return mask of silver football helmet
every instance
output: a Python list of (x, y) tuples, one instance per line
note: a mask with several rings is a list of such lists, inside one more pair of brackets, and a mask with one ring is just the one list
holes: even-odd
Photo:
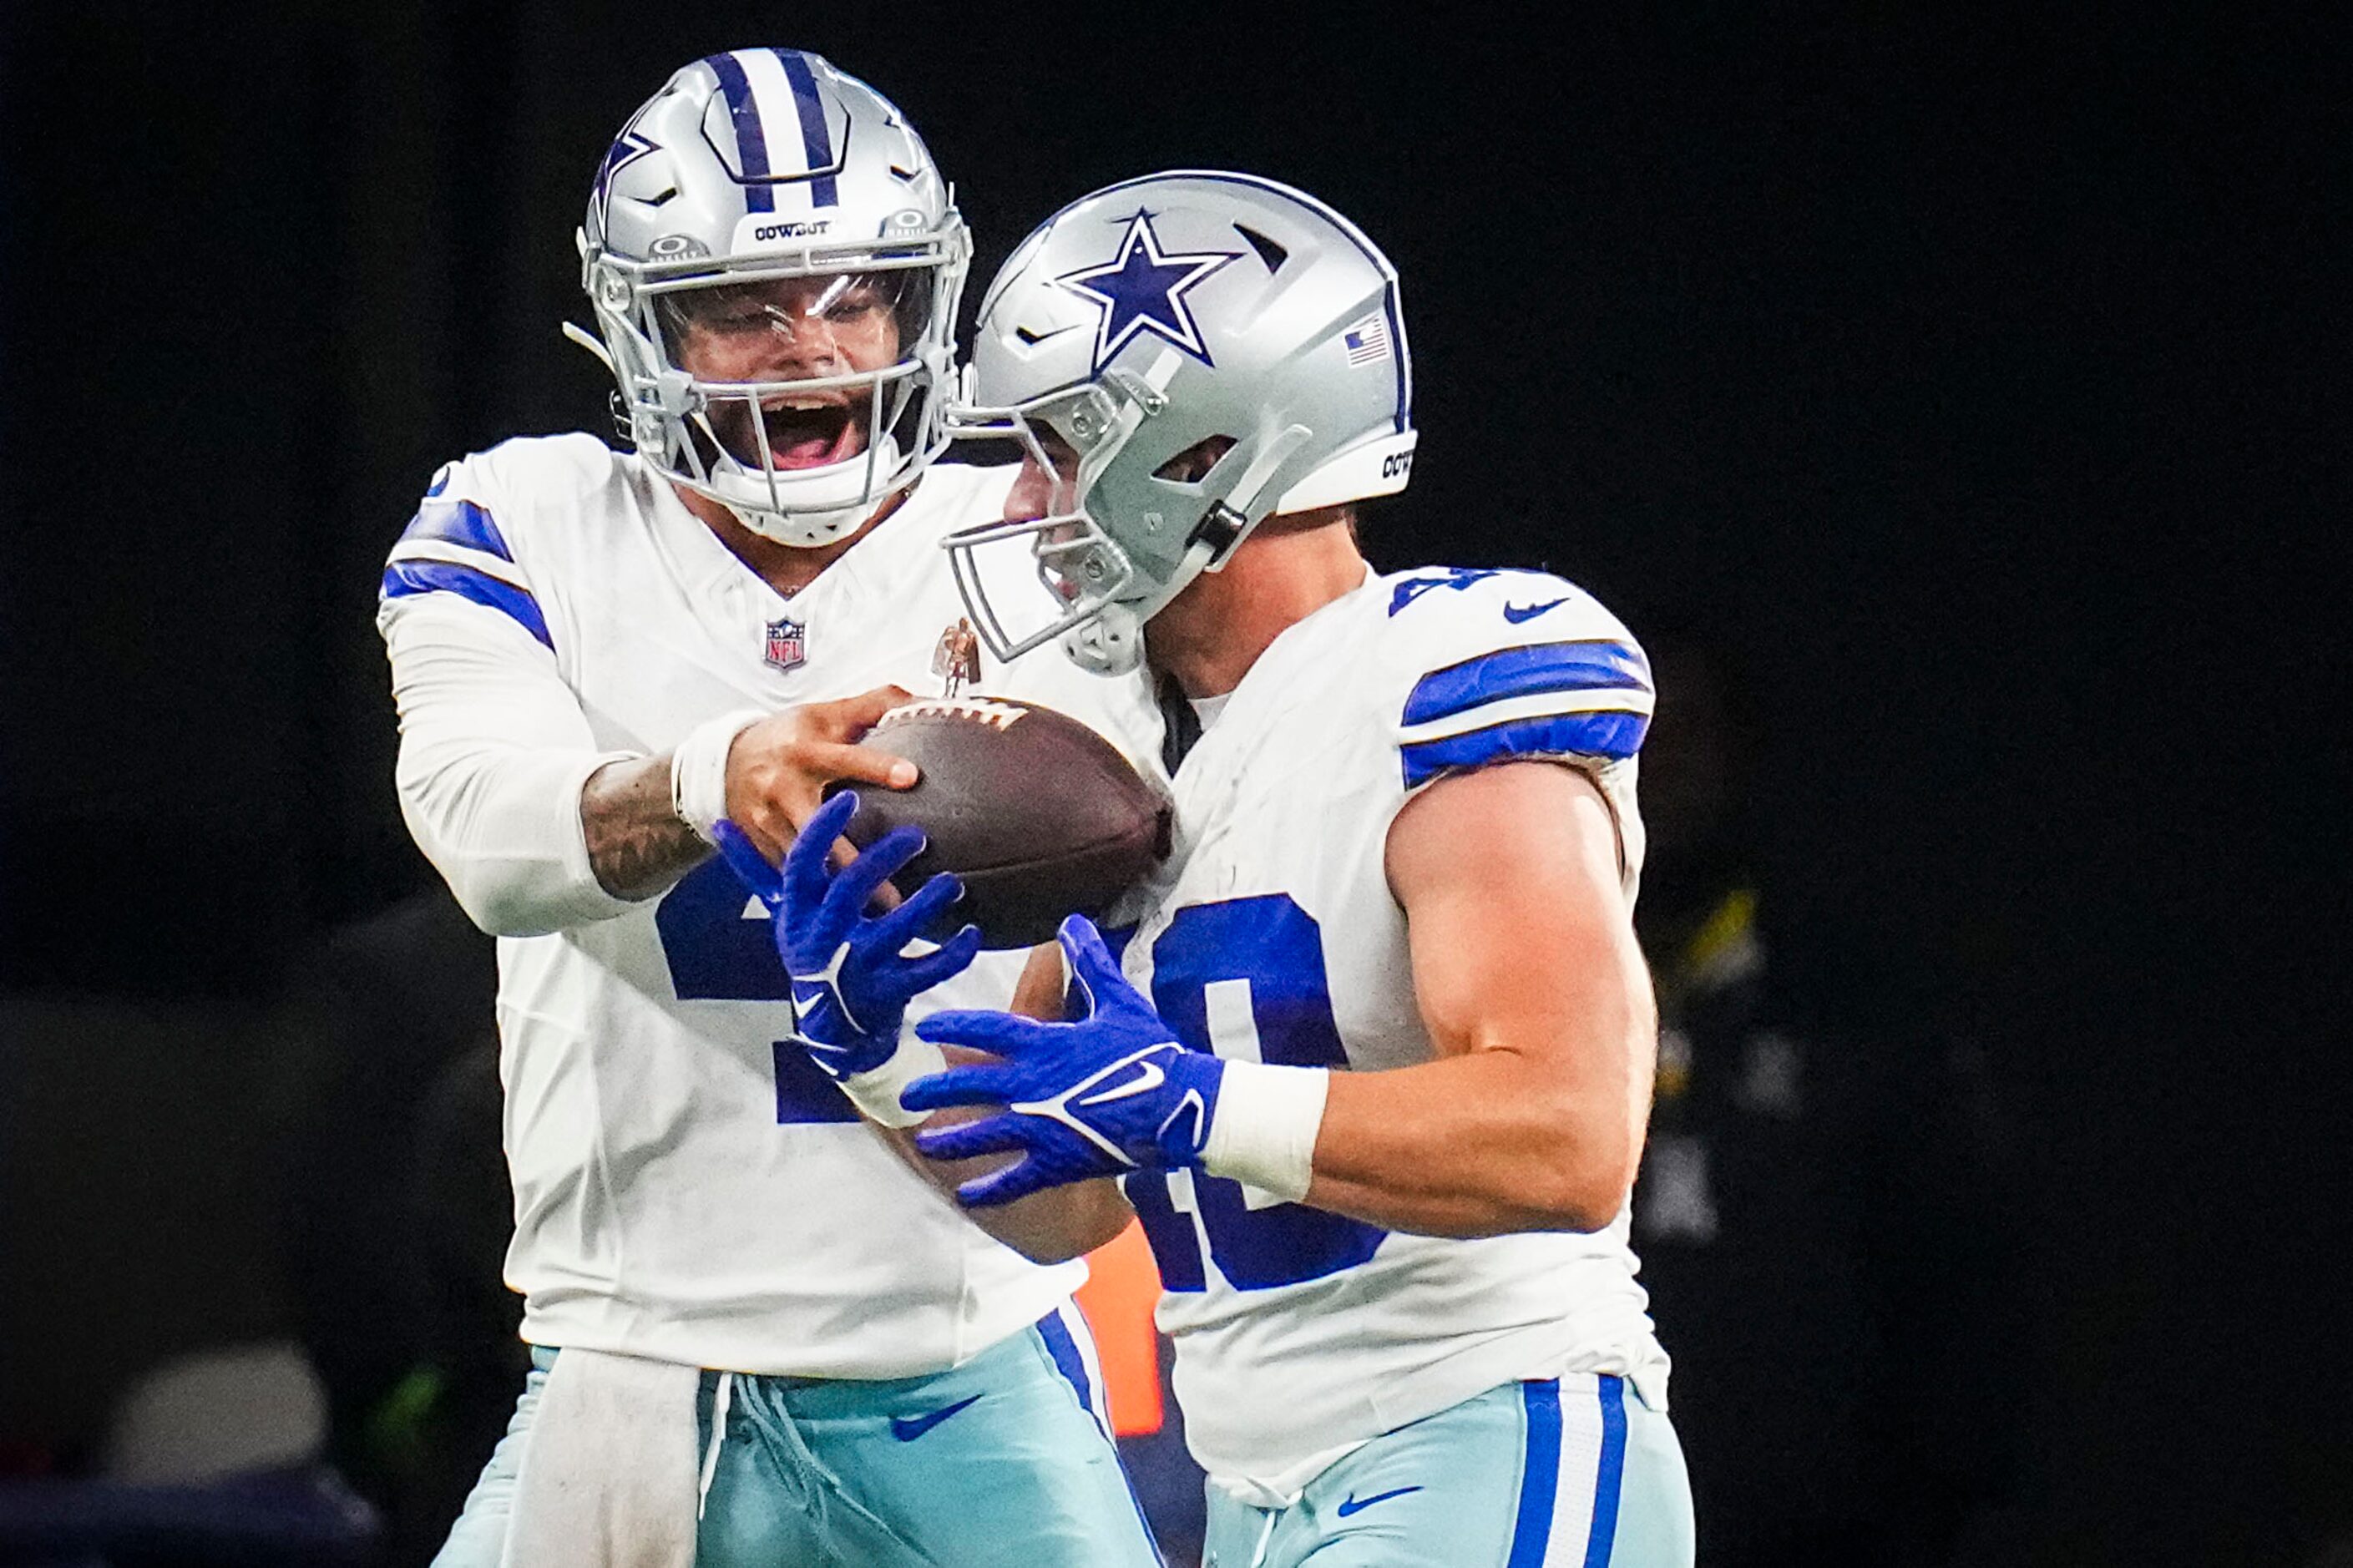
[(753, 530), (789, 545), (819, 545), (852, 531), (943, 449), (955, 313), (969, 256), (969, 234), (923, 144), (892, 103), (816, 55), (760, 47), (712, 56), (678, 70), (613, 142), (595, 181), (579, 241), (597, 337), (566, 327), (609, 364), (620, 386), (619, 414), (643, 459), (670, 479), (726, 505)]
[[(1110, 186), (1062, 210), (1023, 242), (989, 287), (963, 400), (952, 416), (959, 435), (1018, 438), (1057, 483), (1047, 515), (962, 530), (945, 542), (976, 629), (1003, 659), (1057, 637), (1082, 666), (1115, 674), (1140, 660), (1142, 626), (1201, 571), (1218, 571), (1261, 519), (1394, 492), (1407, 485), (1416, 437), (1410, 420), (1410, 370), (1394, 268), (1355, 226), (1315, 199), (1270, 180), (1222, 172), (1176, 172)], [(1009, 569), (1004, 552), (1018, 542), (1034, 557), (1027, 571)]]

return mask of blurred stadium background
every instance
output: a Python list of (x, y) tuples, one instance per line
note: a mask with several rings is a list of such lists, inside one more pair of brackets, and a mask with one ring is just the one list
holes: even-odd
[[(605, 140), (677, 63), (747, 41), (815, 47), (898, 99), (955, 179), (979, 240), (972, 297), (1017, 237), (1071, 195), (1153, 166), (1236, 165), (1324, 195), (1391, 250), (1405, 280), (1424, 442), (1412, 491), (1366, 519), (1376, 562), (1543, 563), (1593, 587), (1652, 643), (1665, 696), (1643, 786), (1661, 835), (1641, 921), (1673, 1025), (1637, 1217), (1712, 1564), (2343, 1564), (2353, 1551), (2353, 1364), (2339, 1281), (2352, 1229), (2342, 1080), (2343, 619), (2324, 541), (2345, 519), (2347, 102), (2318, 21), (1847, 5), (1807, 14), (1580, 6), (1508, 26), (1430, 12), (1397, 27), (1185, 6), (1060, 21), (1035, 8), (640, 6), (613, 1), (164, 6), (93, 0), (0, 17), (0, 1563), (423, 1562), (513, 1396), (487, 958), (404, 835), (388, 783), (394, 731), (371, 616), (379, 560), (439, 461), (514, 433), (606, 427), (604, 373), (555, 332), (577, 306), (572, 231)], [(1141, 1487), (1181, 1542), (1190, 1488), (1128, 1268), (1096, 1288)]]

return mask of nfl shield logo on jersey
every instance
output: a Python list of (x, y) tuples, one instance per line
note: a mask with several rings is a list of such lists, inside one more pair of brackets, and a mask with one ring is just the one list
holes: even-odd
[(804, 625), (789, 617), (784, 617), (766, 624), (765, 637), (765, 662), (779, 671), (788, 671), (801, 665), (806, 658), (806, 629)]

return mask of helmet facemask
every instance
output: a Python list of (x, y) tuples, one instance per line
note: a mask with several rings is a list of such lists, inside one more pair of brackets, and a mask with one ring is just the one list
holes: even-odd
[[(1010, 659), (1059, 637), (1071, 659), (1098, 674), (1125, 674), (1142, 659), (1142, 626), (1203, 572), (1219, 570), (1282, 493), (1271, 481), (1309, 434), (1295, 425), (1240, 437), (1211, 434), (1144, 468), (1177, 433), (1151, 425), (1167, 405), (1149, 377), (1113, 369), (1100, 380), (1008, 408), (958, 407), (954, 434), (960, 438), (1017, 439), (1037, 469), (1053, 478), (1042, 515), (961, 530), (944, 542), (977, 631), (999, 659)], [(1028, 574), (1009, 545), (1029, 545)]]
[[(791, 545), (820, 545), (857, 529), (888, 496), (908, 484), (946, 445), (943, 392), (948, 384), (954, 315), (965, 262), (965, 235), (960, 226), (900, 241), (812, 246), (786, 254), (713, 261), (706, 257), (637, 263), (606, 254), (588, 257), (586, 286), (622, 390), (618, 412), (644, 459), (671, 480), (729, 507), (753, 531)], [(689, 359), (729, 371), (743, 366), (732, 379), (689, 370)]]

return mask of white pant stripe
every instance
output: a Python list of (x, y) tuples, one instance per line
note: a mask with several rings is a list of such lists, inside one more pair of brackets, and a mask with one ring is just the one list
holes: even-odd
[(1560, 1415), (1561, 1434), (1554, 1512), (1546, 1563), (1583, 1568), (1592, 1527), (1597, 1482), (1604, 1444), (1603, 1418), (1591, 1377), (1564, 1377), (1561, 1381)]

